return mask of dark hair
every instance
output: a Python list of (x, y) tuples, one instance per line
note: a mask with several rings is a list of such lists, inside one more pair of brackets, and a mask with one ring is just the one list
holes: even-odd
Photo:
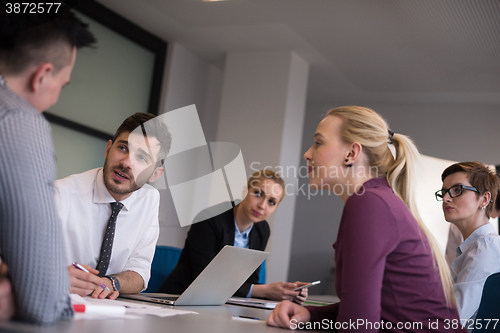
[(160, 142), (160, 150), (156, 164), (157, 167), (161, 166), (169, 151), (171, 146), (172, 137), (167, 125), (164, 124), (161, 120), (151, 113), (135, 113), (135, 114), (125, 119), (117, 130), (113, 137), (112, 142), (113, 142), (123, 133), (130, 133), (140, 126), (142, 127), (142, 133), (147, 135), (149, 137), (154, 137)]
[[(499, 187), (499, 191), (497, 195), (497, 200), (495, 202), (495, 209), (498, 211), (500, 211), (500, 189)], [(496, 174), (499, 178), (500, 180), (500, 165), (496, 165)]]
[(486, 192), (490, 192), (492, 202), (489, 202), (485, 210), (487, 218), (490, 218), (491, 213), (499, 191), (500, 185), (500, 180), (496, 173), (487, 166), (480, 162), (463, 162), (452, 164), (444, 170), (441, 176), (442, 181), (444, 182), (445, 178), (450, 175), (459, 172), (463, 172), (467, 174), (467, 178), (473, 187), (474, 187), (482, 194)]
[(497, 194), (497, 199), (495, 201), (495, 210), (500, 211), (500, 190)]
[[(499, 186), (499, 191), (498, 191), (496, 200), (495, 201), (495, 210), (500, 211), (500, 188)], [(497, 165), (497, 172), (496, 174), (499, 179), (500, 179), (499, 165), (498, 167)]]
[(21, 73), (30, 66), (48, 62), (53, 64), (55, 73), (56, 73), (71, 62), (71, 52), (74, 47), (78, 48), (90, 46), (96, 42), (94, 35), (88, 30), (88, 25), (84, 23), (69, 11), (64, 12), (53, 17), (38, 13), (20, 17), (16, 28), (9, 26), (3, 21), (0, 31), (0, 73), (8, 75), (15, 75)]

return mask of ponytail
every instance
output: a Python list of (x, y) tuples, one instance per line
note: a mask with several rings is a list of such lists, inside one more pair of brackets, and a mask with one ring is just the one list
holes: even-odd
[(423, 221), (417, 208), (414, 190), (417, 185), (417, 167), (419, 163), (419, 154), (417, 149), (411, 139), (404, 135), (398, 134), (394, 134), (393, 139), (393, 144), (396, 152), (394, 161), (387, 172), (386, 178), (390, 186), (397, 195), (405, 202), (427, 239), (434, 259), (434, 264), (438, 267), (445, 296), (448, 307), (456, 306), (452, 280), (450, 271), (444, 256), (437, 241)]

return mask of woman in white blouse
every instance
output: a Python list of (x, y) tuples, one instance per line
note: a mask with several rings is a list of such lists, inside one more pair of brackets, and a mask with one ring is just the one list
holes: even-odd
[(500, 272), (500, 237), (489, 220), (500, 185), (500, 180), (496, 173), (480, 162), (461, 162), (452, 165), (445, 169), (441, 176), (443, 183), (442, 189), (436, 192), (436, 199), (443, 202), (443, 212), (446, 220), (459, 228), (464, 240), (457, 248), (457, 258), (453, 261), (451, 268), (455, 294), (460, 317), (463, 325), (467, 328), (469, 320), (474, 320), (480, 303), (483, 287), (487, 277), (494, 273)]

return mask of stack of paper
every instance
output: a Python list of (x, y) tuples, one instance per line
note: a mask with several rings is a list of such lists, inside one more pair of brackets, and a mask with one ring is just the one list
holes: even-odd
[(78, 308), (83, 308), (80, 306), (85, 306), (86, 312), (75, 312), (74, 320), (87, 319), (99, 319), (118, 318), (137, 319), (142, 318), (138, 315), (152, 315), (160, 317), (165, 317), (186, 314), (197, 314), (196, 312), (190, 311), (179, 310), (136, 302), (131, 302), (106, 299), (95, 299), (88, 296), (84, 298), (76, 294), (71, 294), (70, 296), (72, 304)]

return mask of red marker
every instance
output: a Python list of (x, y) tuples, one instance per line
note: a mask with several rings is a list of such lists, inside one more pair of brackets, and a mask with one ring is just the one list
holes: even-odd
[(73, 308), (75, 312), (80, 313), (94, 314), (109, 315), (122, 315), (126, 313), (126, 309), (125, 306), (118, 305), (114, 306), (105, 305), (83, 304), (73, 304)]

